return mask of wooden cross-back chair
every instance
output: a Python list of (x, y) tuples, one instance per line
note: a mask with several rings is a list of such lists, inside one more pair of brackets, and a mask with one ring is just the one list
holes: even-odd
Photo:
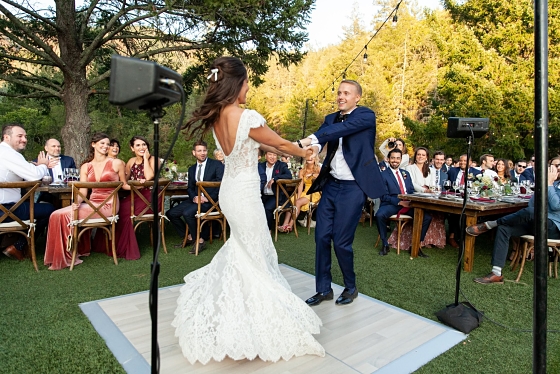
[[(313, 201), (313, 194), (309, 195), (308, 195), (310, 200), (307, 213), (306, 224), (308, 236), (309, 235), (310, 235), (312, 216), (313, 214), (316, 210), (320, 201), (320, 197), (317, 201)], [(318, 192), (322, 197), (322, 192)], [(294, 224), (295, 226), (295, 222), (294, 220)]]
[[(298, 237), (297, 226), (295, 222), (297, 219), (297, 214), (295, 206), (292, 203), (292, 199), (295, 203), (295, 198), (297, 194), (298, 186), (302, 181), (301, 177), (296, 179), (278, 179), (276, 182), (276, 207), (274, 211), (275, 223), (275, 241), (277, 241), (278, 235), (278, 227), (281, 215), (287, 212), (291, 212), (294, 223), (293, 227), (296, 237)], [(286, 198), (285, 203), (280, 204), (281, 198)]]
[[(41, 185), (41, 181), (23, 181), (21, 182), (0, 182), (0, 189), (7, 188), (14, 188), (27, 189), (21, 198), (10, 207), (6, 207), (4, 204), (0, 204), (0, 235), (13, 233), (25, 236), (31, 256), (32, 263), (36, 271), (38, 271), (35, 249), (35, 235), (34, 206), (34, 200), (36, 189)], [(25, 202), (29, 202), (29, 220), (22, 220), (14, 214), (15, 210)]]
[[(81, 198), (81, 202), (86, 204), (92, 210), (85, 218), (79, 219), (79, 209), (73, 210), (73, 219), (71, 222), (71, 234), (68, 243), (68, 250), (72, 250), (72, 262), (70, 270), (73, 270), (74, 265), (77, 254), (79, 240), (85, 232), (94, 228), (100, 229), (104, 231), (106, 235), (106, 246), (108, 254), (109, 252), (109, 239), (111, 243), (112, 254), (115, 265), (118, 265), (116, 250), (115, 225), (119, 217), (117, 213), (118, 199), (118, 192), (124, 183), (120, 182), (70, 182), (72, 198), (72, 204), (77, 203)], [(97, 205), (91, 202), (88, 197), (88, 192), (84, 195), (79, 189), (85, 189), (89, 190), (94, 188), (113, 189), (101, 204)], [(100, 211), (108, 203), (112, 204), (111, 215), (106, 215)]]
[[(154, 215), (151, 209), (152, 205), (151, 201), (144, 196), (142, 192), (142, 188), (150, 188), (150, 193), (154, 185), (154, 181), (147, 181), (143, 182), (132, 180), (128, 182), (131, 188), (131, 202), (130, 217), (135, 231), (142, 223), (149, 223), (150, 229), (154, 219)], [(167, 253), (164, 231), (165, 209), (164, 204), (165, 194), (168, 187), (171, 182), (169, 179), (159, 179), (158, 184), (158, 189), (159, 189), (157, 197), (159, 204), (158, 219), (158, 223), (160, 226), (160, 231), (161, 239), (165, 253)], [(136, 213), (135, 205), (139, 204), (145, 207), (140, 212)], [(150, 237), (152, 245), (154, 240), (152, 230), (150, 230)], [(125, 214), (127, 212), (121, 212), (122, 219), (126, 219)]]
[[(225, 243), (226, 239), (226, 219), (219, 205), (219, 201), (213, 199), (207, 190), (209, 188), (219, 188), (222, 183), (218, 181), (200, 181), (196, 183), (198, 191), (198, 208), (195, 216), (197, 219), (197, 228), (196, 239), (194, 243), (195, 249), (195, 255), (198, 255), (199, 243), (202, 227), (206, 224), (210, 224), (210, 233), (209, 240), (211, 244), (213, 239), (212, 228), (212, 223), (215, 221), (219, 222), (222, 230), (222, 237)], [(212, 205), (206, 212), (202, 212), (202, 207), (201, 196), (205, 196), (208, 201)], [(189, 229), (187, 224), (185, 236), (181, 246), (185, 247), (189, 233)]]

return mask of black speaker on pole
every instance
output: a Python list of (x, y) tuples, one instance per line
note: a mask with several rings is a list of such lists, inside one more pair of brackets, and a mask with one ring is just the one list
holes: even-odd
[(125, 57), (114, 54), (111, 58), (111, 69), (109, 103), (133, 109), (147, 110), (157, 107), (162, 107), (167, 106), (179, 101), (181, 98), (181, 94), (174, 83), (182, 84), (182, 79), (181, 75), (174, 71), (150, 61), (146, 61), (138, 59)]
[(470, 118), (452, 117), (448, 117), (447, 138), (466, 138), (472, 136), (475, 138), (480, 138), (489, 131), (489, 118)]

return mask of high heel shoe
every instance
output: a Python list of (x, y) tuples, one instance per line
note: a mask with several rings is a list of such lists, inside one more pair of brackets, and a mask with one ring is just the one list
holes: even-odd
[(286, 229), (288, 226), (289, 225), (281, 225), (283, 226), (278, 226), (278, 231), (283, 233), (286, 232), (287, 232)]

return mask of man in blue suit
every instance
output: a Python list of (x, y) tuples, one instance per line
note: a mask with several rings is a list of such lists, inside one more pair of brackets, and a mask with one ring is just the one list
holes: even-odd
[[(387, 193), (382, 196), (380, 206), (376, 214), (377, 225), (380, 238), (382, 242), (382, 249), (378, 254), (383, 256), (387, 255), (390, 251), (387, 240), (387, 226), (390, 217), (396, 214), (405, 214), (413, 216), (413, 209), (408, 209), (409, 201), (405, 200), (401, 200), (398, 196), (400, 194), (414, 194), (414, 188), (410, 174), (405, 170), (399, 168), (402, 156), (402, 152), (398, 149), (392, 149), (388, 155), (390, 167), (383, 171), (381, 174)], [(425, 213), (422, 225), (421, 240), (424, 240), (427, 231), (431, 222), (432, 218), (429, 214)], [(419, 257), (429, 257), (420, 250), (419, 251)]]
[[(474, 279), (475, 283), (486, 284), (503, 284), (502, 269), (505, 265), (509, 248), (509, 240), (511, 236), (534, 235), (534, 196), (532, 196), (528, 207), (512, 214), (500, 218), (494, 221), (489, 221), (470, 226), (466, 230), (467, 234), (476, 236), (497, 227), (491, 261), (492, 268), (491, 272), (486, 276)], [(560, 157), (556, 157), (549, 161), (548, 179), (548, 239), (560, 239), (560, 182), (559, 178), (560, 174)]]
[[(258, 168), (261, 184), (260, 182), (261, 198), (265, 209), (265, 213), (269, 230), (273, 230), (275, 224), (274, 211), (276, 208), (276, 181), (279, 179), (292, 179), (292, 175), (286, 163), (278, 160), (277, 154), (273, 152), (266, 152), (265, 157), (266, 161), (258, 164)], [(280, 196), (279, 200), (279, 204), (283, 204), (286, 200), (286, 196)], [(294, 217), (295, 220), (298, 217)]]
[[(66, 168), (76, 168), (75, 162), (73, 158), (69, 156), (61, 155), (61, 143), (56, 139), (52, 138), (47, 140), (44, 147), (46, 152), (49, 159), (57, 159), (59, 160), (58, 164), (54, 167), (48, 170), (53, 182), (58, 182), (62, 181), (63, 177), (63, 170)], [(41, 192), (38, 197), (37, 202), (47, 202), (52, 204), (56, 201), (56, 197), (51, 194), (47, 192)]]
[(519, 182), (521, 182), (525, 180), (527, 180), (532, 183), (536, 182), (535, 181), (535, 173), (534, 175), (535, 168), (533, 167), (527, 167), (525, 171), (521, 174), (519, 178)]
[[(193, 155), (197, 160), (196, 164), (192, 166), (188, 169), (188, 180), (187, 191), (190, 199), (185, 200), (180, 204), (175, 206), (167, 211), (166, 215), (175, 228), (180, 238), (184, 238), (188, 224), (189, 232), (186, 244), (193, 246), (189, 253), (196, 254), (196, 245), (193, 238), (197, 231), (197, 221), (195, 216), (198, 210), (198, 189), (195, 182), (202, 181), (222, 181), (224, 170), (224, 165), (219, 161), (208, 158), (207, 145), (204, 141), (196, 141), (193, 146)], [(205, 240), (209, 240), (209, 225), (205, 224), (202, 229), (200, 237), (199, 247), (198, 252), (204, 250), (206, 245)], [(205, 212), (212, 207), (212, 204), (202, 195), (201, 211)], [(214, 201), (218, 201), (219, 188), (208, 188), (207, 191)], [(182, 243), (174, 245), (176, 247), (182, 247)]]
[(362, 89), (358, 82), (351, 80), (343, 80), (339, 85), (337, 99), (339, 112), (327, 115), (319, 130), (307, 138), (297, 141), (301, 147), (311, 145), (316, 154), (327, 144), (327, 154), (319, 175), (307, 193), (322, 191), (322, 197), (317, 209), (317, 217), (315, 234), (316, 248), (316, 294), (305, 302), (309, 305), (316, 305), (325, 300), (333, 299), (331, 267), (331, 241), (343, 275), (345, 289), (335, 303), (339, 305), (350, 304), (358, 295), (353, 264), (353, 251), (352, 246), (355, 233), (366, 197), (377, 198), (386, 193), (374, 152), (376, 129), (375, 113), (368, 108), (357, 106), (362, 94)]
[(444, 171), (445, 161), (445, 155), (443, 151), (436, 151), (433, 156), (432, 164), (434, 165), (430, 167), (431, 172), (435, 175), (435, 180), (436, 184), (443, 188), (445, 181), (448, 180), (448, 175), (445, 169)]
[[(448, 173), (448, 179), (453, 183), (455, 182), (463, 184), (465, 180), (468, 180), (468, 177), (472, 176), (473, 177), (481, 173), (481, 171), (475, 168), (471, 167), (468, 169), (468, 173), (464, 180), (464, 173), (471, 160), (467, 161), (467, 154), (462, 154), (459, 159), (459, 167), (453, 167), (449, 169)], [(455, 248), (459, 248), (459, 244), (455, 238), (460, 238), (462, 234), (460, 230), (460, 216), (455, 214), (450, 214), (447, 216), (448, 222), (449, 232), (449, 237), (447, 241), (448, 244)]]

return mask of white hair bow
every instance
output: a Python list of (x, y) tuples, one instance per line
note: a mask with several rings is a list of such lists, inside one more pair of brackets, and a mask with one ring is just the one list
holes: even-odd
[(207, 80), (210, 80), (211, 77), (214, 76), (214, 81), (215, 83), (218, 79), (217, 75), (219, 70), (216, 68), (212, 69), (211, 68), (211, 73), (207, 76)]

